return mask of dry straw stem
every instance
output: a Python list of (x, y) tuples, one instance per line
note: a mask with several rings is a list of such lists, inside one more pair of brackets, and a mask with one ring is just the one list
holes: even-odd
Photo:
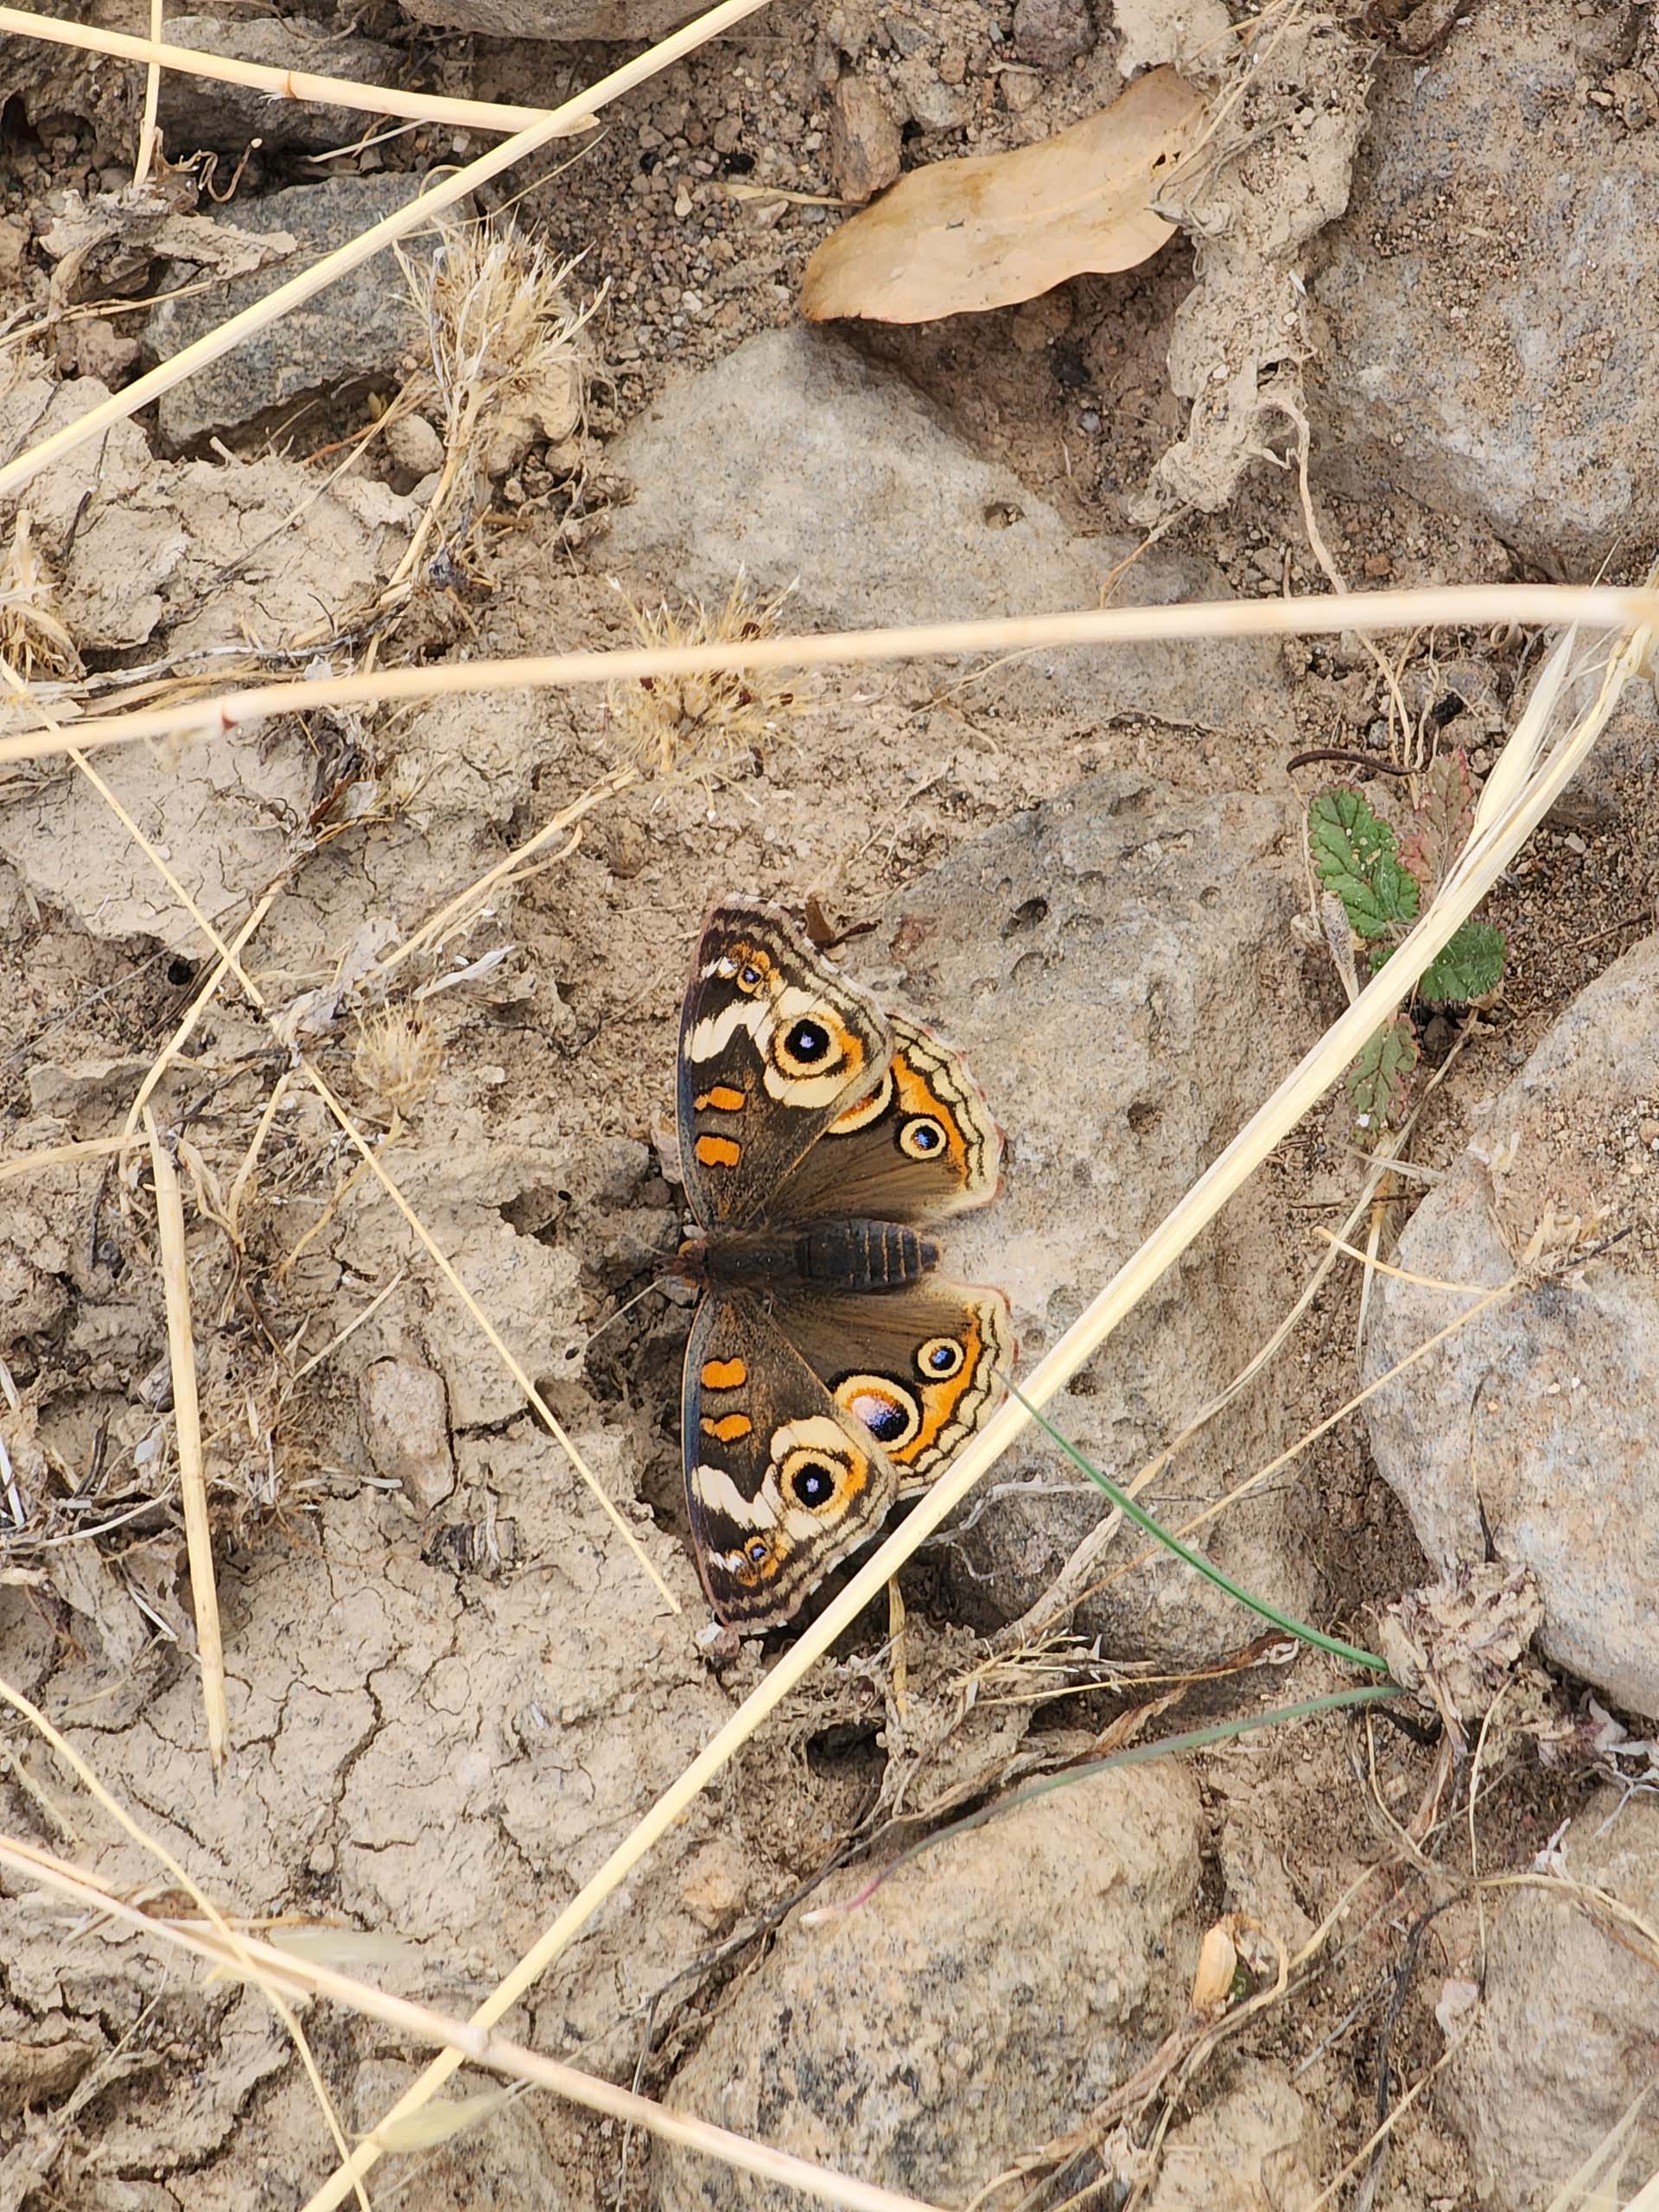
[(1461, 587), (1287, 599), (1207, 601), (766, 639), (670, 648), (598, 650), (386, 671), (252, 686), (194, 702), (77, 721), (72, 737), (48, 727), (0, 741), (0, 764), (144, 739), (188, 740), (218, 734), (276, 714), (315, 712), (321, 708), (493, 693), (525, 687), (596, 683), (728, 671), (849, 665), (939, 655), (1239, 637), (1367, 633), (1429, 624), (1486, 626), (1507, 624), (1572, 625), (1595, 630), (1630, 632), (1659, 619), (1659, 597), (1652, 588), (1514, 585)]
[(224, 1661), (207, 1497), (182, 1203), (175, 1166), (162, 1143), (151, 1111), (145, 1107), (143, 1118), (150, 1148), (167, 1317), (170, 1366), (189, 1569), (202, 1680), (209, 1754), (215, 1772), (222, 1766), (229, 1734)]
[[(1024, 1381), (1024, 1399), (1040, 1409), (1065, 1385), (1321, 1096), (1338, 1081), (1370, 1034), (1397, 1011), (1430, 963), (1498, 880), (1516, 853), (1586, 760), (1626, 682), (1647, 665), (1653, 632), (1631, 622), (1633, 634), (1611, 660), (1595, 704), (1497, 818), (1478, 828), (1459, 862), (1395, 954)], [(525, 1994), (702, 1791), (1020, 1435), (1030, 1419), (1026, 1405), (1008, 1395), (915, 1507), (652, 1808), (474, 2016), (480, 2025), (491, 2026)], [(311, 2198), (305, 2212), (330, 2212), (375, 2159), (365, 2145)], [(459, 2063), (447, 2055), (434, 2061), (394, 2108), (395, 2119), (419, 2109)], [(1535, 753), (1541, 739), (1550, 686), (1541, 677), (1529, 739)], [(1651, 594), (1612, 594), (1636, 611), (1659, 615)], [(1548, 671), (1556, 691), (1565, 673), (1565, 643)], [(1339, 621), (1351, 621), (1355, 601), (1344, 599), (1331, 610)]]
[(83, 1140), (37, 1149), (0, 1164), (0, 1183), (55, 1166), (72, 1164), (132, 1148), (141, 1141), (134, 1135), (122, 1134)]
[[(0, 1838), (0, 1866), (73, 1902), (99, 1919), (119, 1921), (156, 1948), (181, 1949), (207, 1962), (218, 1973), (252, 1982), (268, 1994), (294, 2003), (324, 1998), (421, 2042), (451, 2046), (461, 2059), (556, 2093), (583, 2107), (645, 2130), (664, 2140), (850, 2212), (937, 2212), (925, 2202), (865, 2183), (707, 2123), (669, 2112), (652, 2101), (504, 2038), (486, 2035), (433, 2008), (396, 1997), (299, 1954), (238, 1933), (233, 1937), (207, 1923), (194, 1923), (153, 1916), (54, 1856), (19, 1840)], [(395, 2136), (381, 2147), (401, 2148)]]
[(128, 1138), (133, 1134), (152, 1094), (174, 1059), (182, 1050), (227, 974), (268, 912), (286, 878), (280, 876), (257, 901), (235, 937), (182, 1017), (174, 1033), (147, 1071), (130, 1108), (123, 1135)]
[[(426, 94), (300, 71), (286, 70), (163, 42), (157, 35), (144, 39), (93, 25), (59, 20), (9, 6), (0, 6), (0, 33), (11, 32), (146, 65), (154, 75), (161, 68), (264, 91), (276, 99), (327, 105), (436, 124), (505, 132), (521, 131), (541, 124), (549, 110)], [(144, 172), (140, 168), (134, 182), (142, 184)]]
[[(721, 0), (721, 3), (474, 161), (433, 183), (428, 190), (117, 393), (0, 468), (0, 498), (16, 491), (42, 469), (129, 416), (359, 265), (559, 137), (590, 119), (601, 108), (765, 6), (766, 0)], [(24, 16), (25, 29), (38, 28), (37, 19)], [(0, 26), (19, 11), (6, 10)]]
[[(143, 188), (160, 146), (157, 123), (161, 77), (161, 68), (154, 60), (147, 67), (143, 106), (133, 177), (134, 193)], [(164, 0), (149, 0), (149, 36), (152, 41), (161, 41), (164, 19)]]
[(613, 771), (559, 812), (525, 841), (428, 919), (378, 963), (374, 975), (379, 980), (410, 955), (440, 948), (448, 932), (473, 918), (494, 889), (510, 879), (535, 855), (598, 804), (640, 780), (639, 769), (629, 764)]

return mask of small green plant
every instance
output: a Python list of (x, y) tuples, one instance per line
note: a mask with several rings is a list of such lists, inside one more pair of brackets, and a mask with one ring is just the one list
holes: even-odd
[[(1320, 881), (1340, 903), (1351, 928), (1368, 953), (1371, 974), (1380, 969), (1440, 887), (1466, 841), (1474, 819), (1475, 791), (1466, 757), (1460, 750), (1439, 755), (1421, 776), (1403, 836), (1376, 813), (1360, 791), (1348, 785), (1327, 788), (1311, 801), (1308, 817), (1309, 844)], [(1420, 1052), (1411, 1014), (1404, 1010), (1371, 1036), (1350, 1075), (1350, 1093), (1360, 1128), (1370, 1132), (1403, 1122)], [(1417, 987), (1416, 1001), (1433, 1009), (1480, 1001), (1496, 990), (1503, 977), (1508, 943), (1501, 929), (1472, 917), (1464, 922), (1424, 973)]]

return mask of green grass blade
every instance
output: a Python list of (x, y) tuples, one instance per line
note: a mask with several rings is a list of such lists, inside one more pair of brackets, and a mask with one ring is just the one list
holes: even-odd
[(1216, 1566), (1183, 1544), (1085, 1458), (1010, 1381), (1006, 1386), (1031, 1417), (1128, 1518), (1135, 1524), (1211, 1582), (1266, 1621), (1299, 1640), (1345, 1661), (1385, 1675), (1389, 1672), (1387, 1663), (1381, 1656), (1330, 1636), (1288, 1616), (1243, 1588)]
[(1085, 1762), (1029, 1784), (936, 1830), (903, 1852), (849, 1897), (808, 1914), (808, 1922), (858, 1910), (900, 1868), (943, 1842), (969, 1832), (1046, 1795), (1114, 1770), (1209, 1747), (1262, 1728), (1379, 1702), (1404, 1694), (1397, 1684), (1357, 1686), (1258, 1713), (1211, 1724), (1149, 1743), (1131, 1745), (1096, 1760)]

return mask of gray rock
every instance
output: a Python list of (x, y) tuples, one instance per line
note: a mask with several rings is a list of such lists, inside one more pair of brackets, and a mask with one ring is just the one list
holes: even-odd
[(417, 1362), (393, 1357), (377, 1361), (362, 1371), (358, 1382), (363, 1443), (378, 1473), (397, 1482), (421, 1512), (429, 1511), (449, 1497), (456, 1486), (445, 1388), (442, 1376)]
[(398, 0), (402, 13), (414, 21), (453, 29), (467, 35), (556, 41), (652, 41), (687, 20), (696, 11), (683, 0)]
[[(1651, 683), (1640, 682), (1629, 684), (1589, 760), (1550, 812), (1551, 824), (1593, 832), (1608, 830), (1634, 810), (1640, 811), (1659, 782), (1659, 715)], [(1643, 842), (1649, 854), (1656, 850), (1650, 837)]]
[[(1196, 1789), (1183, 1769), (1163, 1765), (1113, 1772), (1047, 1796), (899, 1868), (861, 1909), (811, 1929), (786, 1924), (762, 1974), (747, 1977), (673, 2086), (675, 2107), (932, 2202), (963, 2202), (1024, 2150), (1068, 2126), (1143, 2061), (1181, 2017), (1195, 1955), (1200, 1817)], [(734, 2202), (730, 2175), (709, 2159), (671, 2152), (654, 2161), (658, 2212), (721, 2212)], [(795, 2196), (755, 2184), (741, 2199), (753, 2212), (793, 2212)], [(838, 1877), (831, 1894), (849, 1896), (862, 1877)]]
[[(1659, 2167), (1659, 2120), (1651, 2099), (1659, 2042), (1659, 1975), (1628, 1933), (1597, 1925), (1573, 1897), (1523, 1889), (1505, 1898), (1486, 1946), (1483, 1995), (1465, 2042), (1447, 2063), (1440, 2103), (1468, 2146), (1481, 2199), (1510, 2212), (1541, 2212), (1644, 2090), (1648, 2107), (1629, 2146), (1626, 2171), (1633, 2184)], [(1659, 1921), (1659, 1803), (1639, 1795), (1624, 1802), (1604, 1789), (1578, 1812), (1563, 1843), (1568, 1873), (1574, 1881), (1605, 1890), (1652, 1927)]]
[[(1443, 1281), (1489, 1287), (1506, 1281), (1545, 1213), (1636, 1231), (1581, 1270), (1520, 1292), (1495, 1305), (1367, 1402), (1367, 1420), (1377, 1467), (1408, 1510), (1420, 1541), (1441, 1570), (1488, 1556), (1532, 1570), (1546, 1612), (1538, 1643), (1550, 1658), (1640, 1713), (1659, 1714), (1659, 1446), (1652, 1416), (1659, 1386), (1659, 1156), (1650, 1134), (1659, 1113), (1659, 935), (1636, 946), (1583, 993), (1544, 1038), (1516, 1080), (1478, 1116), (1475, 1145), (1417, 1209), (1397, 1250), (1401, 1268)], [(1391, 1276), (1378, 1281), (1365, 1360), (1367, 1380), (1377, 1377), (1457, 1317), (1470, 1301), (1459, 1294)]]
[(1379, 481), (1490, 529), (1529, 559), (1558, 573), (1587, 577), (1615, 547), (1659, 535), (1659, 437), (1651, 410), (1629, 404), (1659, 375), (1659, 341), (1650, 318), (1630, 311), (1659, 281), (1659, 137), (1631, 130), (1583, 97), (1582, 16), (1573, 0), (1493, 0), (1464, 12), (1433, 53), (1379, 62), (1370, 128), (1345, 220), (1326, 234), (1328, 258), (1313, 289), (1326, 319), (1322, 467), (1338, 488), (1374, 498)]
[[(1010, 1136), (1004, 1189), (997, 1205), (948, 1232), (947, 1272), (1001, 1285), (1012, 1299), (1023, 1362), (1053, 1341), (1233, 1134), (1286, 1064), (1274, 1007), (1286, 993), (1295, 823), (1278, 800), (1234, 794), (1183, 797), (1134, 773), (1109, 773), (1000, 825), (893, 902), (882, 936), (893, 961), (890, 987), (865, 953), (859, 971), (896, 1002), (944, 1020)], [(1288, 1295), (1258, 1256), (1272, 1246), (1245, 1192), (1189, 1258), (1160, 1285), (1050, 1411), (1056, 1424), (1118, 1481), (1131, 1475), (1246, 1363)], [(1050, 1444), (1039, 1436), (1004, 1459), (987, 1503), (969, 1500), (967, 1529), (942, 1551), (954, 1611), (980, 1624), (1005, 1620), (1033, 1605), (1108, 1506)], [(1160, 1558), (1086, 1603), (1077, 1618), (1112, 1649), (1201, 1661), (1248, 1636), (1251, 1618), (1188, 1568)], [(1142, 1502), (1175, 1522), (1272, 1452), (1271, 1409), (1249, 1395), (1193, 1440)], [(1249, 1587), (1299, 1608), (1310, 1596), (1294, 1550), (1282, 1543), (1277, 1502), (1262, 1496), (1231, 1509), (1213, 1530), (1216, 1553)], [(1136, 1536), (1105, 1562), (1124, 1566), (1147, 1548)]]
[[(167, 392), (158, 403), (158, 428), (166, 447), (177, 453), (212, 435), (243, 429), (276, 407), (290, 408), (304, 397), (397, 374), (404, 355), (419, 336), (419, 322), (395, 263), (383, 252), (342, 277), (264, 331)], [(201, 335), (417, 195), (422, 180), (411, 174), (339, 178), (277, 192), (238, 209), (238, 225), (249, 231), (291, 233), (297, 244), (292, 262), (188, 296), (164, 300), (145, 321), (146, 351), (157, 360), (169, 359)]]
[[(876, 626), (1092, 607), (1130, 540), (1073, 537), (1056, 511), (1000, 465), (982, 460), (928, 401), (895, 372), (870, 363), (834, 333), (797, 327), (753, 338), (712, 368), (670, 387), (614, 444), (613, 460), (636, 485), (634, 502), (613, 517), (612, 557), (637, 565), (658, 583), (723, 597), (740, 566), (763, 588), (798, 582), (798, 607), (827, 626)], [(1029, 653), (976, 686), (1020, 706), (1103, 717), (1127, 709), (1212, 729), (1260, 725), (1274, 741), (1289, 731), (1288, 695), (1277, 650), (1262, 641), (1210, 642)], [(1116, 605), (1226, 594), (1219, 575), (1201, 561), (1157, 549), (1124, 573), (1113, 594)]]
[(863, 202), (893, 181), (900, 171), (902, 143), (899, 129), (879, 87), (868, 78), (848, 76), (837, 85), (831, 99), (829, 139), (830, 167), (838, 193), (848, 199)]
[(1092, 50), (1096, 35), (1084, 0), (1016, 0), (1014, 16), (1014, 44), (1021, 58), (1044, 68), (1056, 69)]
[[(350, 144), (374, 121), (371, 113), (359, 109), (276, 99), (254, 88), (167, 70), (162, 75), (158, 114), (168, 156), (176, 159), (204, 148), (238, 154), (256, 137), (265, 148), (315, 151)], [(269, 17), (238, 19), (185, 14), (167, 18), (169, 43), (263, 65), (388, 86), (397, 81), (397, 59), (391, 48), (365, 38), (319, 41), (315, 24)]]

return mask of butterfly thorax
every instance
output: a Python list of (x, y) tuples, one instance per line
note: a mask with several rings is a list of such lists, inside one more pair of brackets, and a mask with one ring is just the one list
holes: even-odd
[(787, 1281), (860, 1291), (898, 1287), (915, 1281), (938, 1266), (938, 1246), (906, 1225), (875, 1219), (854, 1218), (816, 1223), (800, 1229), (779, 1228), (753, 1230), (721, 1228), (683, 1246), (679, 1258), (693, 1280), (763, 1294)]

